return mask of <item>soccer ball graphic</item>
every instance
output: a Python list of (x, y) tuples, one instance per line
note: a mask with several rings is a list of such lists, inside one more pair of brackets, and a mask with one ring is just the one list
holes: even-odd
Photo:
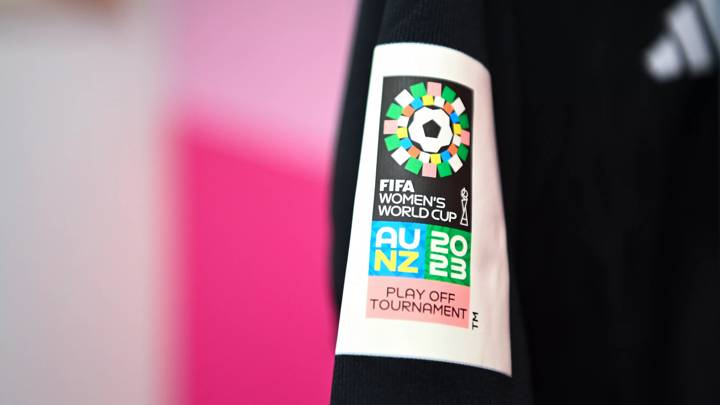
[(459, 171), (469, 156), (470, 138), (470, 121), (462, 100), (450, 86), (434, 81), (415, 83), (407, 89), (402, 90), (388, 107), (383, 125), (384, 143), (391, 156), (398, 164), (414, 174), (432, 178), (449, 176)]
[(441, 148), (449, 146), (452, 140), (453, 135), (450, 123), (450, 117), (442, 110), (423, 107), (414, 114), (412, 123), (409, 127), (409, 135), (411, 140), (420, 145), (422, 150), (429, 153), (439, 152)]

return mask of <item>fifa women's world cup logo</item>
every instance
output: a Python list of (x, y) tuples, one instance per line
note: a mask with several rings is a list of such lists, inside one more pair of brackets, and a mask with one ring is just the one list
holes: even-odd
[(470, 121), (463, 101), (449, 85), (433, 81), (423, 81), (411, 85), (398, 93), (386, 111), (383, 131), (387, 150), (392, 153), (392, 158), (409, 172), (431, 178), (450, 176), (460, 170), (468, 157), (470, 142)]
[[(463, 84), (437, 78), (410, 76), (390, 76), (383, 79), (378, 142), (374, 202), (370, 240), (370, 253), (368, 268), (367, 316), (445, 324), (469, 329), (471, 272), (472, 220), (472, 191), (473, 157), (470, 152), (473, 91)], [(409, 291), (418, 293), (410, 296)]]

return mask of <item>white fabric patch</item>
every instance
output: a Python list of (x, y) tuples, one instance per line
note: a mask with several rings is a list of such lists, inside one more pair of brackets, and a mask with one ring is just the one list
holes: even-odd
[[(446, 47), (412, 43), (377, 45), (373, 57), (343, 298), (335, 354), (424, 359), (480, 367), (511, 375), (511, 359), (509, 313), (509, 284), (506, 233), (494, 131), (490, 75), (481, 63), (465, 54)], [(383, 120), (396, 118), (402, 127), (397, 110), (389, 107), (394, 101), (406, 102), (402, 88), (422, 93), (427, 87), (437, 94), (438, 85), (453, 90), (445, 93), (458, 115), (464, 113), (462, 143), (449, 143), (437, 153), (428, 153), (412, 139), (382, 133)], [(426, 137), (440, 136), (443, 124), (428, 122), (421, 129)]]

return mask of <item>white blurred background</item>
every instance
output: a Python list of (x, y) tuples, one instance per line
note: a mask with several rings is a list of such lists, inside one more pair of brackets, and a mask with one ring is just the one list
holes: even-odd
[(163, 196), (160, 107), (161, 90), (158, 19), (145, 1), (105, 3), (19, 2), (0, 3), (0, 223), (0, 404), (15, 405), (64, 404), (157, 404), (167, 395), (167, 349), (161, 334), (167, 333), (169, 285), (163, 274), (162, 223), (166, 218), (160, 208)]

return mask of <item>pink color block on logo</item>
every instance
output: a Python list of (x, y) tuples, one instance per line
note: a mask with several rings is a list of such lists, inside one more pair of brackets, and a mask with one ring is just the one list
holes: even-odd
[(428, 82), (427, 85), (427, 93), (432, 96), (437, 97), (441, 96), (441, 84), (436, 82)]
[(469, 287), (439, 281), (399, 277), (370, 276), (368, 282), (367, 311), (367, 317), (376, 318), (410, 320), (444, 324), (467, 328), (469, 320)]
[(435, 178), (437, 169), (436, 165), (429, 163), (424, 163), (423, 166), (422, 172), (422, 176), (427, 177)]
[(398, 124), (397, 120), (385, 120), (384, 123), (384, 129), (383, 133), (386, 134), (393, 134), (397, 131)]
[(461, 133), (461, 142), (467, 146), (471, 145), (470, 144), (470, 134), (468, 131), (464, 130)]

